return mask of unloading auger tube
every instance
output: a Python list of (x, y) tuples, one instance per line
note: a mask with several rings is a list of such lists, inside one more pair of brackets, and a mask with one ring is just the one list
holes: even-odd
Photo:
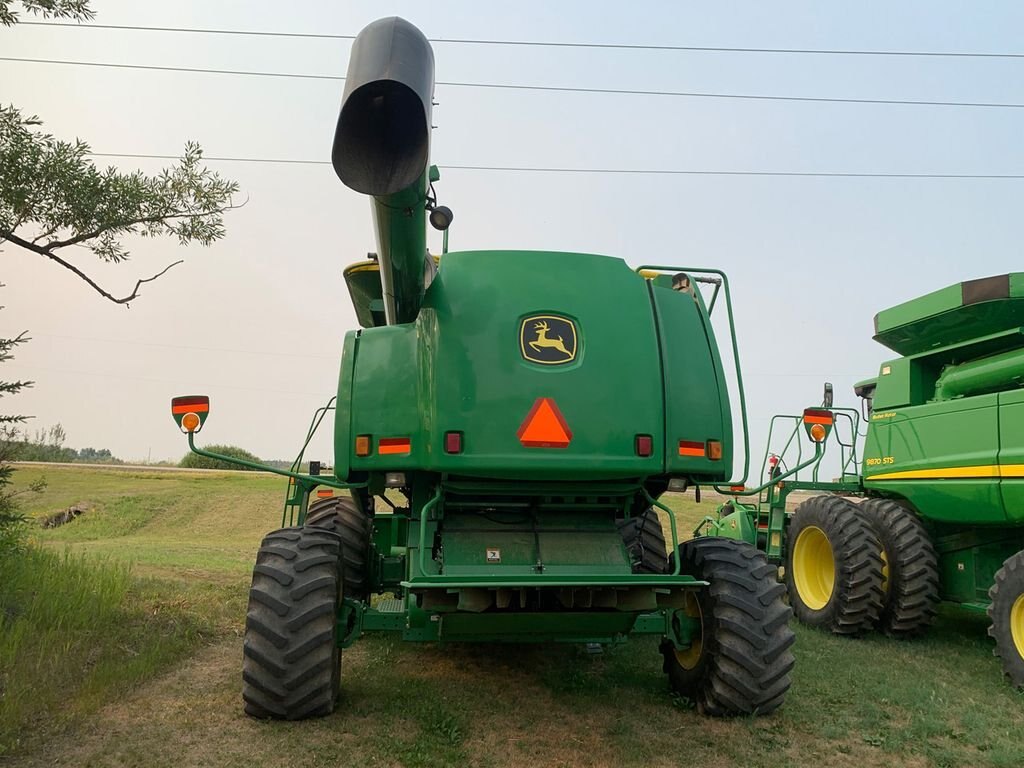
[(388, 325), (413, 321), (419, 311), (426, 285), (435, 268), (426, 246), (426, 212), (428, 203), (431, 114), (434, 84), (434, 58), (430, 44), (420, 30), (401, 18), (393, 17), (372, 22), (354, 40), (332, 151), (332, 164), (340, 180), (354, 191), (371, 196), (377, 241), (385, 318)]

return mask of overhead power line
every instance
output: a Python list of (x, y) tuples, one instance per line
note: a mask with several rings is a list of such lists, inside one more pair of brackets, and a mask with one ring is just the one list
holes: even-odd
[[(443, 81), (437, 81), (437, 86), (548, 92), (627, 95), (769, 101), (891, 105), (1019, 109), (1024, 108), (1024, 103), (886, 99), (794, 96), (628, 89), (599, 88)], [(336, 81), (344, 81), (345, 77), (332, 75), (201, 68), (45, 59), (22, 57), (0, 57), (0, 61), (137, 70), (284, 78)]]
[[(478, 165), (452, 165), (444, 164), (439, 166), (443, 170), (496, 172), (547, 173), (588, 174), (716, 176), (835, 178), (947, 179), (984, 180), (1024, 180), (1024, 174), (980, 174), (861, 172), (822, 172), (731, 170), (624, 168), (600, 168)], [(310, 165), (331, 165), (329, 160), (211, 156), (204, 155), (202, 160), (213, 162), (231, 162), (265, 164)], [(167, 154), (119, 153), (91, 152), (92, 157), (144, 159), (178, 160), (181, 156)]]
[[(665, 45), (653, 44), (589, 43), (554, 41), (541, 41), (453, 38), (429, 38), (431, 43), (446, 44), (596, 49), (603, 50), (633, 50), (701, 52), (791, 54), (862, 56), (984, 58), (1024, 59), (1024, 53), (937, 51), (903, 51), (881, 50), (779, 48)], [(353, 40), (356, 35), (344, 34), (310, 33), (153, 26), (95, 24), (80, 24), (64, 22), (41, 22), (24, 21), (19, 26), (47, 26), (132, 31), (205, 34), (304, 39)]]

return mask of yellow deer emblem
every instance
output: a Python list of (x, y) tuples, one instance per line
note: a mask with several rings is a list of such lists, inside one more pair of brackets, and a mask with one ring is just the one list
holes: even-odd
[(548, 339), (547, 334), (549, 327), (547, 321), (540, 321), (533, 326), (537, 333), (536, 339), (529, 342), (529, 346), (538, 352), (544, 348), (553, 348), (571, 358), (572, 354), (565, 346), (564, 339), (560, 336), (554, 339)]
[(563, 316), (538, 314), (522, 318), (520, 325), (519, 339), (521, 355), (524, 359), (537, 364), (557, 366), (573, 362), (578, 357), (578, 333), (574, 321)]

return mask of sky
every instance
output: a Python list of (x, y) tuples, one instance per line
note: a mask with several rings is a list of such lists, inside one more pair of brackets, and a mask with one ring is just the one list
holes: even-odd
[[(632, 265), (655, 262), (719, 268), (729, 274), (755, 454), (759, 462), (769, 417), (819, 403), (822, 381), (834, 382), (837, 405), (858, 407), (851, 386), (893, 355), (871, 339), (877, 311), (955, 282), (1019, 269), (1024, 180), (549, 173), (446, 170), (446, 164), (531, 167), (878, 173), (1024, 174), (1024, 109), (776, 101), (515, 90), (438, 85), (431, 159), (441, 167), (438, 201), (454, 209), (450, 248), (563, 250), (617, 255)], [(3, 379), (32, 378), (36, 385), (2, 406), (34, 416), (29, 429), (62, 423), (70, 446), (107, 448), (126, 460), (178, 459), (187, 447), (170, 418), (169, 399), (176, 394), (210, 394), (211, 415), (200, 438), (242, 446), (264, 458), (292, 458), (314, 411), (335, 392), (343, 333), (357, 326), (342, 277), (342, 268), (375, 249), (368, 202), (339, 183), (330, 166), (216, 162), (209, 166), (239, 182), (243, 207), (226, 215), (227, 237), (208, 248), (151, 240), (131, 241), (132, 261), (112, 267), (79, 252), (75, 262), (118, 294), (180, 257), (186, 262), (147, 287), (129, 309), (107, 303), (71, 274), (33, 254), (0, 244), (0, 334), (33, 337), (3, 369)], [(140, 2), (94, 0), (97, 24), (351, 35), (381, 16), (401, 15), (431, 38), (747, 48), (1021, 53), (1024, 6), (1015, 2), (802, 3), (396, 2)], [(340, 81), (136, 70), (0, 61), (0, 100), (43, 118), (47, 132), (87, 141), (97, 153), (174, 154), (195, 139), (209, 156), (328, 160), (342, 87)], [(1024, 58), (831, 55), (514, 46), (434, 42), (438, 81), (839, 98), (1023, 103)], [(344, 76), (351, 41), (19, 25), (0, 31), (0, 57), (28, 58)], [(168, 161), (102, 157), (99, 164), (156, 173)], [(307, 457), (331, 461), (330, 428), (324, 428)]]

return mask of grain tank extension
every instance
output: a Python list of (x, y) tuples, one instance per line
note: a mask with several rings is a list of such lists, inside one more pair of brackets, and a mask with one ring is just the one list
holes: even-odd
[[(332, 153), (333, 167), (346, 187), (370, 197), (377, 238), (376, 253), (344, 270), (360, 329), (345, 334), (335, 410), (335, 462), (331, 474), (280, 470), (291, 479), (284, 528), (267, 535), (257, 557), (247, 619), (243, 681), (246, 712), (254, 716), (292, 719), (327, 714), (337, 706), (340, 653), (366, 632), (390, 631), (409, 641), (620, 643), (637, 634), (657, 635), (670, 686), (712, 716), (771, 712), (781, 704), (789, 686), (791, 631), (775, 570), (752, 545), (710, 535), (682, 543), (661, 496), (669, 488), (728, 481), (734, 446), (725, 371), (709, 315), (716, 302), (729, 312), (728, 282), (717, 270), (656, 266), (634, 269), (618, 258), (580, 253), (484, 250), (427, 254), (426, 224), (447, 227), (453, 215), (437, 204), (434, 186), (440, 175), (429, 159), (433, 72), (432, 48), (417, 28), (392, 17), (369, 25), (354, 42)], [(192, 445), (209, 405), (203, 398), (182, 398), (173, 408)]]

